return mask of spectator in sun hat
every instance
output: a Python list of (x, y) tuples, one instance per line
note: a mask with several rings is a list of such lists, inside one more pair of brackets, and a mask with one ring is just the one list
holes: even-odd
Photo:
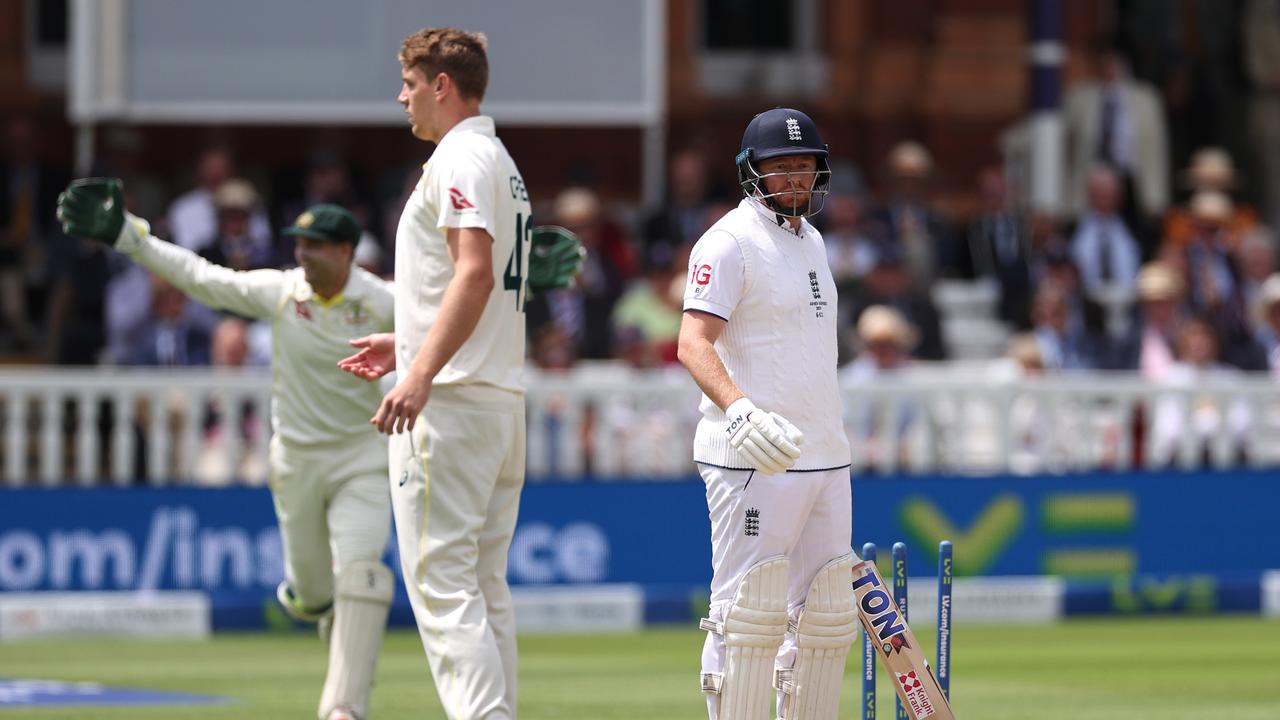
[[(946, 358), (947, 353), (941, 327), (940, 315), (927, 289), (921, 289), (912, 283), (909, 267), (902, 248), (890, 240), (874, 244), (874, 261), (863, 281), (850, 292), (839, 297), (843, 308), (839, 315), (842, 319), (846, 318), (856, 326), (864, 311), (875, 304), (893, 307), (917, 329), (920, 339), (913, 352), (915, 358), (925, 360), (941, 360)], [(841, 328), (841, 336), (848, 335), (849, 328)]]
[(1189, 192), (1189, 199), (1186, 205), (1173, 208), (1168, 213), (1164, 227), (1164, 244), (1182, 247), (1189, 243), (1196, 230), (1196, 220), (1189, 202), (1198, 194), (1207, 191), (1221, 193), (1231, 200), (1231, 210), (1225, 225), (1229, 237), (1233, 243), (1259, 224), (1258, 214), (1252, 206), (1241, 201), (1237, 194), (1239, 187), (1236, 168), (1231, 157), (1223, 148), (1207, 147), (1199, 150), (1193, 155), (1190, 165), (1182, 174), (1182, 184)]
[[(864, 310), (857, 323), (858, 357), (840, 371), (843, 384), (866, 387), (893, 377), (912, 366), (911, 352), (918, 340), (916, 331), (902, 314), (891, 307), (875, 305)], [(890, 412), (890, 403), (870, 401), (846, 407), (846, 413), (852, 417), (852, 425), (861, 436), (858, 441), (862, 451), (864, 466), (875, 467), (888, 452), (896, 453), (900, 462), (908, 461), (907, 433), (918, 418), (921, 408), (917, 402), (910, 401), (899, 404), (895, 415)], [(895, 421), (891, 432), (886, 423), (891, 416)]]
[(847, 380), (865, 382), (880, 374), (889, 373), (909, 366), (912, 360), (911, 353), (919, 339), (916, 330), (900, 312), (890, 307), (875, 304), (864, 311), (855, 325), (859, 348), (858, 358), (843, 369), (842, 376)]
[(867, 224), (887, 231), (886, 237), (899, 245), (913, 284), (926, 289), (939, 275), (954, 275), (957, 253), (949, 220), (935, 207), (932, 197), (935, 165), (931, 154), (923, 144), (911, 140), (897, 143), (890, 151), (886, 160), (888, 179), (888, 196), (884, 204), (869, 215)]
[(1238, 336), (1245, 331), (1247, 326), (1240, 271), (1231, 252), (1231, 244), (1228, 227), (1232, 211), (1231, 201), (1225, 194), (1214, 191), (1201, 191), (1192, 198), (1190, 205), (1191, 216), (1196, 228), (1182, 251), (1187, 271), (1188, 300), (1193, 312), (1213, 320), (1223, 349), (1231, 347)]
[(222, 183), (214, 194), (217, 222), (216, 234), (199, 254), (210, 262), (239, 271), (272, 267), (277, 263), (271, 239), (255, 236), (251, 230), (253, 213), (260, 211), (260, 197), (252, 184), (247, 180), (235, 178)]
[[(214, 145), (203, 150), (198, 160), (195, 175), (197, 187), (177, 198), (169, 207), (166, 219), (172, 242), (184, 248), (199, 252), (205, 249), (218, 234), (218, 215), (215, 195), (224, 183), (236, 177), (234, 161), (230, 149), (224, 146)], [(271, 229), (266, 214), (260, 206), (251, 211), (248, 234), (257, 242), (270, 244), (271, 240)]]
[(1178, 326), (1185, 317), (1185, 284), (1178, 270), (1163, 262), (1156, 261), (1145, 264), (1139, 272), (1137, 281), (1138, 309), (1136, 322), (1131, 333), (1117, 349), (1114, 367), (1127, 370), (1139, 370), (1144, 377), (1154, 380), (1163, 378), (1175, 361), (1174, 346)]

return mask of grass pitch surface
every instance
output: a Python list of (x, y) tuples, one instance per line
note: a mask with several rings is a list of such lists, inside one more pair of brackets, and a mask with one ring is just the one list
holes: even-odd
[[(1280, 620), (1236, 618), (1109, 619), (1030, 627), (957, 626), (954, 636), (952, 706), (961, 720), (1043, 719), (1112, 720), (1231, 718), (1237, 720), (1280, 718)], [(0, 720), (124, 719), (314, 718), (325, 662), (322, 646), (312, 634), (223, 635), (196, 642), (114, 640), (68, 641), (0, 645), (0, 677), (99, 682), (106, 685), (229, 696), (231, 703), (220, 706), (178, 707), (91, 707), (0, 709)], [(522, 637), (519, 716), (524, 720), (561, 718), (698, 720), (705, 716), (696, 673), (703, 633), (684, 629), (662, 629), (634, 635)], [(387, 636), (373, 699), (373, 718), (443, 718), (417, 635), (399, 630)], [(855, 651), (847, 669), (842, 718), (854, 718), (859, 659)], [(881, 668), (879, 718), (893, 719), (893, 691)], [(916, 633), (932, 657), (933, 637), (930, 628), (920, 627)]]

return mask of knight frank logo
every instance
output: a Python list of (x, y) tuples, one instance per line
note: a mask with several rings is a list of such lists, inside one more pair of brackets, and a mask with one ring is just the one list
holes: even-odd
[(895, 672), (895, 676), (902, 687), (908, 703), (915, 718), (925, 718), (935, 713), (935, 709), (924, 686), (918, 678), (915, 671), (911, 671), (906, 674)]
[(744, 535), (749, 536), (759, 536), (760, 511), (755, 508), (748, 508), (745, 512)]

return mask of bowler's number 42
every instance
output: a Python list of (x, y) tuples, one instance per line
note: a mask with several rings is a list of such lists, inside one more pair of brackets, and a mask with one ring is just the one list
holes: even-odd
[(527, 295), (526, 277), (527, 269), (524, 265), (524, 259), (527, 255), (526, 250), (529, 245), (533, 228), (533, 219), (531, 215), (527, 220), (518, 212), (515, 225), (516, 233), (515, 243), (504, 274), (504, 290), (510, 290), (516, 292), (516, 307), (518, 312), (524, 312)]

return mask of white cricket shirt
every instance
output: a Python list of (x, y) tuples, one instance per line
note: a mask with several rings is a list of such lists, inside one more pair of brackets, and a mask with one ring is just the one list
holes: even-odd
[(476, 115), (457, 124), (443, 138), (424, 167), (424, 173), (407, 202), (397, 229), (395, 272), (395, 327), (398, 376), (404, 377), (439, 311), (445, 290), (455, 271), (445, 237), (449, 228), (481, 228), (489, 233), (493, 241), (494, 287), (475, 330), (434, 379), (434, 385), (484, 384), (523, 394), (522, 374), (525, 351), (525, 302), (530, 232), (532, 228), (531, 208), (522, 177), (504, 145), (496, 137), (492, 118)]
[(368, 442), (379, 434), (369, 423), (383, 396), (379, 386), (337, 369), (336, 363), (354, 352), (348, 340), (392, 328), (394, 298), (389, 284), (354, 265), (344, 291), (325, 302), (314, 296), (301, 268), (284, 271), (267, 269), (239, 272), (209, 262), (190, 251), (150, 236), (145, 222), (131, 216), (116, 247), (199, 302), (243, 316), (270, 321), (272, 329), (272, 428), (277, 437), (293, 445), (312, 447), (348, 442)]
[[(794, 471), (838, 468), (850, 465), (850, 447), (842, 425), (842, 406), (837, 377), (837, 296), (821, 234), (805, 220), (798, 235), (777, 221), (779, 216), (754, 199), (745, 199), (701, 236), (692, 250), (683, 308), (707, 312), (728, 321), (714, 347), (732, 379), (761, 410), (780, 413), (806, 435)], [(694, 457), (697, 462), (735, 469), (751, 469), (729, 442), (726, 415), (704, 394), (699, 407), (703, 415), (695, 433)]]

